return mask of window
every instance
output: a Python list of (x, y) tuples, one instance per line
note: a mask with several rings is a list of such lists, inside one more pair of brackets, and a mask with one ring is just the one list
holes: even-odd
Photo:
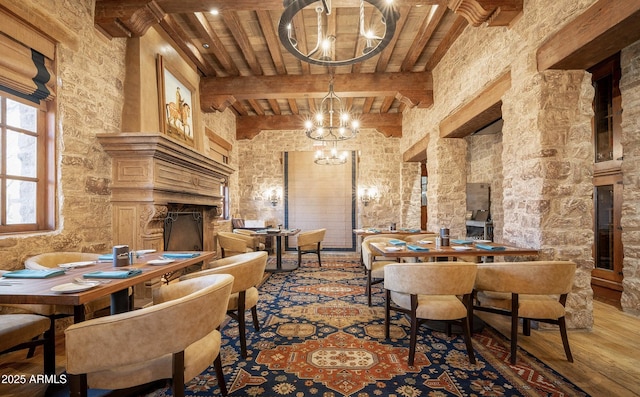
[(51, 201), (48, 189), (48, 178), (50, 167), (48, 156), (47, 112), (45, 104), (38, 104), (5, 94), (0, 91), (0, 233), (12, 233), (45, 230), (53, 227), (50, 217), (51, 210), (50, 205)]
[(593, 132), (595, 172), (609, 171), (613, 169), (618, 170), (620, 166), (622, 155), (621, 132), (621, 97), (619, 87), (619, 82), (621, 73), (620, 66), (619, 54), (618, 54), (602, 62), (591, 69), (593, 85), (595, 89), (594, 107)]

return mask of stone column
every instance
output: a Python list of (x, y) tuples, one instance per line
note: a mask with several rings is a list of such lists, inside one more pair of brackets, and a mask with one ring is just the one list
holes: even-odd
[(624, 311), (636, 315), (640, 315), (640, 196), (638, 192), (640, 185), (640, 41), (623, 50), (621, 54), (621, 61), (622, 77), (620, 83), (623, 110), (622, 117), (622, 136), (623, 154), (622, 169), (624, 186), (621, 225), (623, 230), (622, 239), (624, 253), (623, 268), (623, 291), (621, 299), (621, 306)]
[(540, 260), (572, 260), (578, 264), (573, 290), (568, 299), (568, 322), (570, 327), (589, 328), (593, 325), (592, 307), (591, 272), (593, 265), (591, 247), (593, 242), (592, 159), (591, 127), (593, 91), (589, 74), (583, 71), (545, 71), (520, 82), (503, 97), (503, 162), (504, 182), (503, 189), (504, 218), (503, 241), (516, 245), (528, 245), (541, 249)]
[(429, 177), (428, 200), (428, 221), (427, 230), (438, 232), (441, 227), (448, 227), (452, 238), (462, 237), (466, 235), (466, 184), (467, 180), (466, 171), (466, 160), (467, 144), (464, 139), (453, 138), (441, 139), (433, 139), (428, 148), (428, 158), (427, 165)]

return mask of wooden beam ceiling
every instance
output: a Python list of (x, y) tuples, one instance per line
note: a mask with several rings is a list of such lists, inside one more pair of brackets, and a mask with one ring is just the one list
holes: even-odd
[(537, 52), (537, 62), (539, 71), (550, 69), (587, 69), (640, 39), (640, 0), (600, 0), (562, 28), (542, 45)]
[[(327, 95), (329, 80), (327, 75), (292, 75), (288, 76), (255, 76), (220, 78), (202, 78), (200, 85), (200, 99), (202, 110), (207, 111), (215, 110), (222, 111), (236, 100), (259, 99), (275, 99), (283, 97), (299, 99), (312, 98), (322, 98)], [(430, 107), (433, 102), (433, 86), (430, 72), (421, 73), (393, 73), (343, 74), (334, 76), (334, 85), (337, 95), (343, 98), (352, 97), (368, 97), (381, 96), (397, 98), (411, 107)]]

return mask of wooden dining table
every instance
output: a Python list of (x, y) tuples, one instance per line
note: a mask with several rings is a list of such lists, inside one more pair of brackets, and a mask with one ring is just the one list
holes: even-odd
[(272, 272), (291, 271), (296, 269), (297, 265), (293, 268), (283, 268), (282, 263), (283, 244), (282, 239), (287, 237), (294, 236), (300, 232), (300, 229), (264, 229), (266, 230), (258, 231), (256, 234), (269, 237), (274, 237), (276, 240), (276, 264), (275, 268), (267, 266), (266, 271)]
[[(217, 252), (209, 251), (183, 251), (179, 252), (164, 252), (148, 253), (137, 258), (133, 265), (121, 267), (114, 267), (112, 261), (104, 262), (96, 262), (85, 266), (65, 268), (65, 274), (46, 278), (0, 278), (0, 304), (34, 304), (57, 305), (70, 305), (74, 307), (74, 322), (80, 322), (85, 320), (84, 304), (102, 297), (111, 296), (111, 314), (123, 313), (129, 310), (129, 288), (149, 280), (160, 278), (167, 274), (177, 272), (187, 267), (201, 263), (207, 263), (215, 258)], [(73, 280), (77, 278), (82, 278), (84, 274), (99, 271), (130, 270), (139, 269), (141, 273), (130, 278), (89, 279), (85, 280), (100, 280), (104, 282), (82, 291), (64, 293), (53, 291), (58, 286), (65, 284), (77, 284), (82, 289), (82, 285)], [(164, 254), (192, 254), (197, 256), (181, 258), (173, 258), (169, 263), (157, 265), (148, 262), (162, 259)], [(55, 353), (52, 357), (45, 357), (45, 366), (47, 374), (55, 370)]]
[[(540, 252), (535, 249), (518, 247), (491, 242), (484, 242), (481, 244), (472, 243), (468, 244), (453, 244), (436, 248), (435, 243), (431, 242), (426, 243), (416, 242), (408, 243), (401, 245), (395, 245), (383, 242), (370, 243), (373, 251), (376, 256), (381, 256), (389, 258), (445, 258), (449, 257), (458, 258), (472, 258), (474, 262), (478, 263), (483, 262), (483, 258), (491, 258), (497, 256), (537, 256)], [(491, 249), (480, 248), (483, 246), (495, 247)], [(418, 247), (418, 249), (412, 250), (408, 246)]]

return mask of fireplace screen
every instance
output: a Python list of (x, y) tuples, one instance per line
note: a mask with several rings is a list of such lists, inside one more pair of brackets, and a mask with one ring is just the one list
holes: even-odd
[(164, 221), (164, 246), (166, 251), (203, 251), (203, 217), (201, 212), (169, 212)]

